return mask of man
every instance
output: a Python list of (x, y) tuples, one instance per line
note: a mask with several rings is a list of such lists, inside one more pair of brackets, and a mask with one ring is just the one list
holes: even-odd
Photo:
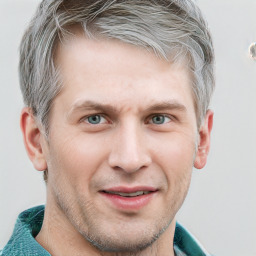
[(213, 49), (210, 34), (199, 10), (191, 0), (167, 0), (163, 1), (147, 0), (93, 0), (43, 0), (21, 43), (20, 80), (25, 106), (21, 115), (21, 127), (27, 152), (36, 170), (43, 171), (47, 187), (47, 201), (45, 207), (41, 206), (30, 209), (20, 214), (13, 234), (1, 255), (143, 255), (159, 255), (163, 256), (184, 255), (209, 255), (185, 229), (175, 221), (175, 217), (185, 198), (190, 184), (192, 168), (203, 168), (206, 163), (214, 114), (208, 107), (214, 86), (213, 63)]

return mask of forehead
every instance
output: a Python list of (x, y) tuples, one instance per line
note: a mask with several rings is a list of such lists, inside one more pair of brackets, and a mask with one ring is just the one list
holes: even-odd
[[(158, 57), (158, 54), (152, 52), (152, 49), (134, 45), (123, 42), (117, 39), (110, 39), (99, 37), (100, 38), (90, 39), (86, 38), (86, 36), (76, 29), (75, 31), (75, 35), (71, 37), (59, 44), (57, 49), (57, 53), (55, 57), (58, 66), (65, 67), (65, 63), (68, 58), (80, 63), (90, 65), (97, 57), (97, 62), (101, 64), (101, 66), (105, 66), (105, 70), (101, 70), (101, 74), (105, 71), (109, 72), (111, 68), (108, 64), (110, 61), (114, 60), (116, 67), (121, 63), (126, 65), (125, 67), (128, 72), (130, 68), (135, 67), (140, 70), (140, 72), (146, 71), (146, 72), (154, 67), (157, 71), (165, 71), (174, 65), (170, 62), (163, 59), (163, 57)], [(94, 65), (95, 72), (97, 72), (97, 66)], [(179, 63), (181, 68), (182, 64)], [(125, 63), (123, 62), (125, 59)]]
[[(63, 84), (63, 89), (60, 95), (66, 95), (66, 101), (73, 105), (78, 101), (89, 100), (102, 101), (107, 104), (114, 103), (118, 103), (118, 99), (124, 103), (131, 103), (131, 99), (135, 100), (142, 96), (148, 106), (151, 101), (158, 102), (158, 99), (166, 102), (170, 99), (175, 101), (179, 101), (183, 104), (193, 105), (192, 95), (190, 83), (190, 78), (188, 70), (180, 63), (175, 65), (158, 57), (154, 54), (146, 49), (138, 47), (115, 40), (90, 40), (82, 36), (77, 36), (59, 46), (57, 53), (56, 63), (60, 70), (60, 73)], [(143, 103), (142, 98), (139, 103)]]

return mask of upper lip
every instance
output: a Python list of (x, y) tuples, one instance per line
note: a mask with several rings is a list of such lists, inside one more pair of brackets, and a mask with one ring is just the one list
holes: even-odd
[(103, 189), (102, 188), (101, 192), (112, 192), (129, 193), (134, 193), (139, 191), (143, 191), (156, 192), (158, 189), (154, 187), (148, 186), (137, 186), (133, 187), (119, 186), (118, 187), (114, 187)]

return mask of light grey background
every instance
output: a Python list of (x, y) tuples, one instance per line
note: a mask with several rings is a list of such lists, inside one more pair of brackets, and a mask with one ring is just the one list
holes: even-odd
[[(213, 132), (211, 152), (207, 166), (202, 170), (195, 170), (190, 191), (183, 207), (178, 215), (178, 220), (191, 230), (207, 249), (216, 256), (256, 256), (256, 113), (256, 61), (249, 59), (248, 48), (251, 43), (256, 40), (256, 0), (250, 0), (198, 0), (197, 2), (203, 11), (207, 19), (213, 35), (216, 52), (217, 74), (217, 85), (211, 108), (215, 111), (215, 120)], [(38, 204), (43, 204), (45, 200), (45, 187), (41, 174), (34, 170), (26, 155), (19, 127), (19, 114), (23, 105), (19, 89), (17, 72), (18, 54), (18, 46), (24, 29), (31, 17), (39, 1), (35, 0), (0, 0), (0, 247), (4, 246), (11, 234), (17, 215), (23, 210)]]

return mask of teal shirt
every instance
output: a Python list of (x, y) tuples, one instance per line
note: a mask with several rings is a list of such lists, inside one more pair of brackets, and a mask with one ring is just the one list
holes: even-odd
[[(1, 256), (51, 256), (34, 238), (39, 232), (41, 228), (43, 220), (44, 214), (44, 206), (37, 206), (21, 213), (18, 217), (17, 221), (15, 225), (14, 231), (9, 241), (0, 253)], [(177, 256), (210, 256), (202, 247), (190, 233), (183, 227), (180, 224), (176, 223), (176, 227), (174, 241), (174, 249)]]

